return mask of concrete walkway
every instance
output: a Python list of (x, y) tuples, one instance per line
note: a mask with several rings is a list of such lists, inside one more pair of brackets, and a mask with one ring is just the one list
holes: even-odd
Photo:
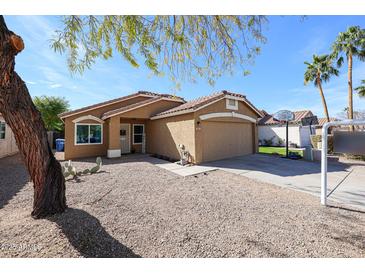
[[(319, 197), (321, 188), (320, 185), (320, 175), (321, 171), (319, 162), (310, 162), (299, 160), (291, 160), (278, 157), (260, 154), (255, 154), (207, 163), (203, 165), (208, 168), (217, 168), (267, 183), (271, 183), (276, 185), (310, 193)], [(335, 201), (341, 204), (365, 209), (365, 164), (346, 164), (334, 161), (328, 161), (328, 184), (329, 188), (328, 193), (334, 190), (333, 194), (330, 195), (329, 201)]]
[[(320, 181), (320, 162), (309, 162), (301, 160), (291, 160), (278, 157), (261, 154), (255, 154), (206, 163), (202, 165), (188, 166), (181, 166), (181, 165), (154, 158), (150, 159), (152, 163), (159, 167), (170, 171), (181, 176), (190, 176), (219, 169), (263, 182), (293, 189), (298, 191), (302, 191), (313, 195), (318, 196), (318, 204), (321, 190)], [(353, 164), (347, 164), (334, 161), (328, 161), (328, 184), (329, 188), (328, 193), (333, 192), (329, 197), (329, 204), (334, 201), (345, 206), (350, 206), (365, 210), (365, 163)]]
[(182, 166), (176, 163), (172, 163), (161, 159), (153, 158), (152, 163), (161, 168), (169, 171), (184, 177), (187, 176), (197, 175), (198, 174), (210, 171), (216, 170), (219, 168), (208, 166), (195, 165), (187, 166)]

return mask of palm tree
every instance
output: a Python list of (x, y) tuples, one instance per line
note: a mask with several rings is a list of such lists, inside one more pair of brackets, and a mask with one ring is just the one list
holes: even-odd
[(329, 55), (313, 55), (313, 59), (311, 63), (307, 62), (303, 63), (307, 65), (307, 69), (304, 74), (304, 83), (307, 84), (312, 81), (316, 87), (318, 87), (327, 121), (330, 122), (330, 118), (329, 116), (328, 109), (325, 97), (323, 92), (322, 83), (324, 82), (328, 82), (333, 75), (338, 76), (339, 72), (332, 64), (332, 60)]
[[(358, 26), (353, 26), (348, 28), (346, 32), (340, 32), (337, 38), (332, 47), (333, 51), (332, 56), (337, 59), (338, 58), (337, 63), (338, 67), (342, 66), (344, 60), (343, 56), (339, 56), (342, 54), (345, 54), (347, 59), (348, 69), (348, 119), (353, 119), (353, 98), (352, 77), (353, 57), (358, 57), (361, 61), (365, 61), (365, 29), (362, 29)], [(350, 129), (353, 130), (353, 125)]]
[(355, 90), (359, 93), (357, 94), (361, 97), (365, 97), (365, 80), (361, 80), (361, 83), (362, 85), (355, 88)]

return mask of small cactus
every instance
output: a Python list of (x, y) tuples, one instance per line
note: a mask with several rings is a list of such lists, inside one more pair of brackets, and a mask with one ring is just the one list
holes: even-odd
[(84, 175), (90, 174), (94, 174), (98, 172), (101, 169), (102, 165), (102, 161), (101, 157), (97, 157), (96, 160), (96, 166), (90, 169), (86, 169), (82, 171), (77, 171), (76, 167), (73, 166), (71, 160), (67, 161), (63, 167), (62, 165), (62, 172), (65, 178), (72, 176), (72, 179), (77, 179), (77, 177)]
[(99, 169), (101, 167), (98, 166), (96, 166), (90, 169), (90, 173), (92, 174), (96, 173)]

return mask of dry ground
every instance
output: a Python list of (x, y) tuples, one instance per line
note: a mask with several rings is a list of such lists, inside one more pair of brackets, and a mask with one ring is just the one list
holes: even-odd
[[(69, 208), (64, 214), (54, 216), (44, 220), (33, 220), (30, 216), (32, 201), (32, 186), (23, 167), (15, 157), (0, 160), (0, 257), (182, 257), (365, 257), (365, 213), (337, 208), (324, 208), (319, 205), (318, 198), (299, 192), (253, 181), (244, 177), (220, 171), (216, 171), (194, 177), (183, 178), (159, 168), (137, 156), (121, 160), (104, 160), (103, 172), (95, 175), (82, 177), (80, 182), (67, 181), (67, 196)], [(93, 160), (75, 163), (78, 167), (91, 166)]]

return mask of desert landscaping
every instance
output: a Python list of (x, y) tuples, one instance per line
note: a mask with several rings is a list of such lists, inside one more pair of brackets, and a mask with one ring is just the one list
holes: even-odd
[[(103, 168), (99, 173), (80, 177), (79, 181), (70, 180), (66, 182), (68, 208), (65, 213), (38, 220), (31, 218), (33, 187), (28, 181), (28, 175), (18, 155), (0, 160), (0, 189), (5, 196), (1, 195), (0, 206), (0, 236), (1, 240), (0, 257), (365, 257), (365, 239), (363, 233), (365, 225), (365, 215), (361, 211), (335, 207), (321, 207), (318, 198), (308, 194), (256, 181), (220, 170), (194, 176), (182, 177), (157, 167), (153, 164), (154, 158), (141, 155), (131, 155), (121, 159), (103, 159)], [(80, 169), (92, 166), (95, 158), (73, 162)]]

